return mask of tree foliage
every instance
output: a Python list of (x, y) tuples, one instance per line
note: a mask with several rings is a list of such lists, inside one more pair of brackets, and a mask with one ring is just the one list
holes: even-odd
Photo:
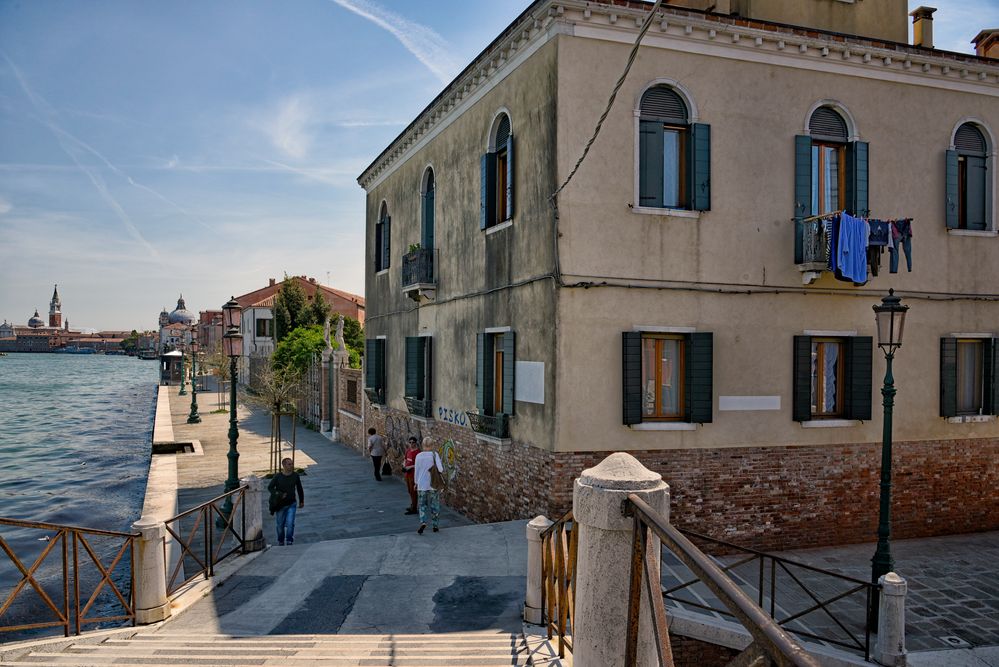
[(272, 368), (285, 372), (304, 373), (309, 367), (315, 355), (320, 354), (325, 347), (323, 327), (318, 325), (300, 326), (290, 332), (277, 344), (272, 359)]
[(309, 324), (316, 324), (322, 327), (331, 314), (331, 310), (321, 290), (317, 288), (314, 296), (308, 306)]
[(288, 334), (297, 328), (315, 323), (311, 318), (308, 299), (304, 291), (294, 278), (285, 275), (284, 279), (274, 301), (275, 337), (276, 342), (280, 343)]

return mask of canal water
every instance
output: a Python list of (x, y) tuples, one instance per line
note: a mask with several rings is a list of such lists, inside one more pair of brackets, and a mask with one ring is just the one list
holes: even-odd
[[(158, 381), (158, 363), (125, 356), (11, 353), (0, 359), (0, 517), (126, 532), (141, 513), (150, 459), (155, 394)], [(54, 536), (54, 531), (0, 526), (0, 535), (29, 569)], [(25, 638), (26, 634), (3, 632), (2, 627), (33, 621), (48, 615), (46, 605), (28, 585), (0, 621), (0, 643)], [(61, 544), (56, 545), (36, 574), (57, 605), (61, 607)], [(21, 577), (8, 557), (0, 552), (0, 606)], [(122, 541), (94, 537), (92, 547), (101, 558), (113, 557)], [(78, 544), (81, 580), (92, 580), (98, 574), (83, 546)], [(113, 602), (103, 593), (90, 614), (110, 608)], [(113, 579), (127, 583), (128, 569), (119, 567)]]

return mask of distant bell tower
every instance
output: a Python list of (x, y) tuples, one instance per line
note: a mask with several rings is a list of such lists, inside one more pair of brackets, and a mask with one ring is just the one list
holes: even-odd
[(50, 302), (49, 317), (48, 327), (59, 328), (62, 324), (61, 303), (56, 283), (52, 298)]

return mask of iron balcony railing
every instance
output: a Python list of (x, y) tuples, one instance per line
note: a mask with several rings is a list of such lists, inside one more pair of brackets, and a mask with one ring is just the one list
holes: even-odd
[[(167, 593), (172, 594), (200, 575), (207, 579), (214, 575), (214, 568), (216, 564), (245, 547), (245, 494), (247, 487), (242, 486), (173, 517), (165, 522), (168, 539), (164, 541), (164, 551), (167, 568)], [(174, 542), (178, 544), (181, 551), (173, 564), (168, 550)]]
[(417, 248), (402, 257), (402, 283), (404, 288), (409, 286), (421, 284), (434, 284), (433, 261), (433, 250), (426, 248)]
[(487, 415), (480, 412), (471, 411), (467, 413), (472, 429), (476, 432), (485, 435), (498, 438), (509, 438), (509, 415), (502, 413), (498, 413), (495, 415)]
[(419, 399), (414, 397), (406, 396), (405, 401), (410, 414), (421, 417), (428, 418), (432, 417), (432, 402), (429, 400)]
[[(61, 627), (66, 637), (72, 632), (79, 635), (83, 625), (125, 621), (135, 625), (134, 591), (135, 587), (135, 540), (141, 535), (135, 534), (29, 521), (0, 518), (0, 525), (6, 534), (0, 533), (0, 548), (20, 578), (16, 584), (0, 575), (0, 591), (7, 590), (0, 598), (0, 632), (11, 632)], [(49, 557), (56, 553), (61, 554), (61, 564), (50, 565)], [(43, 535), (20, 532), (17, 528), (44, 531)], [(15, 622), (3, 625), (4, 617)], [(0, 574), (10, 569), (0, 566)], [(34, 595), (19, 595), (32, 590)], [(33, 558), (30, 565), (26, 564), (28, 558)]]
[(796, 263), (800, 271), (823, 271), (828, 269), (829, 261), (829, 248), (823, 219), (806, 220), (795, 221), (796, 231)]

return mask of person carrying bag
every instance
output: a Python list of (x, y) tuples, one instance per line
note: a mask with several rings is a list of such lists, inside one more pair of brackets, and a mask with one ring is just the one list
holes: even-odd
[(446, 487), (443, 474), (443, 465), (439, 455), (434, 449), (432, 437), (424, 437), (422, 444), (422, 450), (416, 457), (414, 466), (416, 484), (418, 496), (418, 507), (421, 524), (417, 532), (422, 535), (429, 521), (432, 525), (433, 532), (439, 532), (440, 494)]

